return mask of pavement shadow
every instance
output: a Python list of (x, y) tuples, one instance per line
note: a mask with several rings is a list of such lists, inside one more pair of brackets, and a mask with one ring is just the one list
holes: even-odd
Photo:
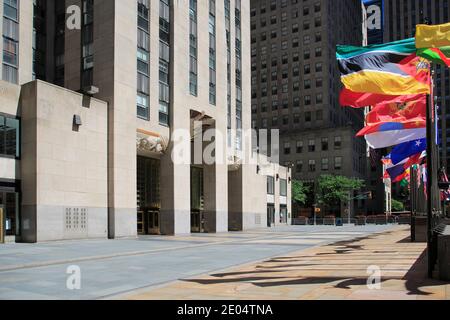
[[(204, 285), (232, 283), (250, 283), (257, 287), (264, 288), (288, 286), (309, 285), (328, 285), (340, 289), (350, 290), (356, 286), (367, 286), (367, 277), (337, 277), (330, 276), (318, 277), (314, 276), (296, 277), (291, 276), (286, 268), (298, 267), (321, 266), (321, 264), (313, 264), (309, 263), (297, 264), (290, 264), (290, 262), (299, 261), (302, 257), (282, 257), (268, 260), (257, 266), (257, 270), (214, 274), (209, 279), (190, 279), (182, 281)], [(448, 284), (444, 282), (427, 278), (427, 255), (425, 250), (413, 265), (404, 277), (382, 277), (381, 284), (394, 280), (404, 281), (407, 295), (428, 296), (432, 293), (425, 292), (420, 288), (429, 287), (440, 286)], [(348, 246), (343, 252), (349, 253), (365, 249), (363, 247), (342, 241), (338, 246)], [(309, 261), (314, 260), (314, 256), (307, 256)], [(266, 264), (279, 263), (275, 266)], [(281, 276), (282, 272), (287, 273), (285, 276)], [(315, 256), (322, 256), (325, 254), (317, 254)]]

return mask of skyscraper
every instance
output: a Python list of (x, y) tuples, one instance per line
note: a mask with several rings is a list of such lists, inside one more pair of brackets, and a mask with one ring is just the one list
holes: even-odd
[[(354, 137), (356, 132), (363, 127), (364, 120), (362, 111), (339, 106), (340, 76), (335, 56), (336, 44), (362, 45), (362, 3), (358, 0), (319, 1), (309, 0), (302, 1), (294, 0), (251, 0), (252, 103), (252, 128), (280, 129), (281, 159), (282, 164), (293, 166), (293, 174), (295, 178), (310, 184), (313, 188), (319, 176), (325, 174), (334, 174), (365, 179), (366, 175), (366, 148), (364, 139)], [(362, 202), (354, 213), (365, 209)], [(316, 199), (310, 199), (308, 207), (312, 207)]]
[[(249, 129), (251, 121), (250, 100), (250, 53), (250, 10), (248, 1), (233, 0), (183, 1), (160, 0), (0, 0), (2, 42), (0, 100), (0, 210), (7, 222), (7, 235), (28, 242), (68, 239), (134, 237), (138, 234), (185, 234), (193, 232), (218, 232), (268, 227), (267, 207), (268, 191), (276, 200), (276, 214), (270, 219), (277, 224), (290, 223), (290, 171), (275, 164), (262, 168), (256, 165), (243, 162), (241, 151), (248, 148), (240, 130)], [(211, 141), (216, 155), (225, 154), (232, 161), (194, 162), (195, 137), (211, 129), (217, 137)], [(183, 141), (187, 146), (179, 155), (171, 138)], [(187, 133), (187, 139), (181, 139), (180, 132)], [(178, 162), (176, 156), (184, 157)]]

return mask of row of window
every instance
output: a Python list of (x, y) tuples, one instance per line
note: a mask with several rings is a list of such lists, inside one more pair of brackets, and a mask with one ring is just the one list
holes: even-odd
[(209, 33), (209, 103), (215, 106), (216, 102), (216, 15), (215, 0), (209, 0), (209, 21), (208, 25)]
[(18, 73), (19, 39), (19, 0), (4, 0), (3, 3), (3, 66), (2, 79), (9, 82), (16, 84), (18, 83)]
[(159, 123), (163, 125), (169, 125), (170, 92), (169, 76), (170, 62), (170, 7), (169, 0), (160, 0), (159, 23), (160, 46), (159, 53)]
[(81, 83), (81, 87), (83, 88), (91, 86), (93, 83), (94, 54), (93, 50), (94, 32), (94, 25), (93, 21), (94, 9), (94, 5), (93, 0), (83, 0), (82, 6), (83, 14), (83, 20), (81, 33), (82, 43), (82, 59), (81, 63), (82, 67)]
[[(275, 193), (275, 178), (271, 176), (268, 176), (267, 179), (267, 194), (270, 195), (274, 195)], [(288, 184), (286, 179), (280, 179), (280, 196), (285, 197), (287, 196), (287, 186)]]
[[(322, 158), (320, 165), (320, 170), (323, 171), (328, 171), (332, 168), (336, 171), (342, 170), (343, 166), (343, 158), (341, 157), (335, 157), (334, 159), (334, 163), (333, 167), (330, 166), (330, 159), (326, 158)], [(315, 160), (309, 160), (307, 164), (308, 164), (307, 170), (312, 173), (317, 171), (317, 161)], [(298, 160), (296, 164), (296, 172), (299, 173), (303, 173), (305, 169), (304, 167), (304, 163), (302, 160)]]
[(137, 42), (138, 46), (137, 51), (137, 98), (136, 102), (137, 106), (137, 116), (145, 120), (149, 119), (150, 113), (149, 90), (150, 76), (150, 46), (149, 13), (149, 0), (138, 0), (137, 6), (138, 8), (138, 20), (137, 27), (138, 37)]
[(242, 24), (241, 19), (241, 0), (236, 0), (235, 3), (235, 48), (236, 70), (235, 74), (236, 82), (236, 141), (236, 150), (242, 150), (242, 43), (241, 38), (242, 34), (241, 29)]
[[(287, 99), (283, 99), (280, 105), (277, 99), (273, 99), (272, 102), (271, 110), (272, 112), (281, 110), (280, 109), (280, 107), (285, 110), (289, 109), (289, 102)], [(300, 108), (300, 98), (298, 97), (294, 97), (293, 100), (293, 108), (296, 109)], [(267, 102), (262, 102), (261, 104), (260, 113), (264, 113), (268, 112)], [(304, 100), (305, 106), (311, 105), (311, 101), (310, 96), (306, 96)], [(252, 111), (253, 115), (258, 113), (257, 105), (253, 103), (252, 107)], [(305, 117), (308, 118), (308, 114), (306, 114)], [(317, 94), (320, 95), (322, 94)]]
[(228, 147), (232, 147), (232, 108), (231, 85), (232, 70), (231, 63), (231, 0), (224, 0), (225, 12), (225, 23), (226, 35), (227, 51), (227, 143)]
[(198, 92), (198, 67), (197, 63), (198, 53), (198, 47), (197, 12), (197, 0), (190, 0), (189, 16), (190, 18), (190, 39), (189, 37), (190, 45), (190, 64), (189, 69), (190, 67), (189, 82), (189, 89), (192, 96), (197, 96)]
[[(294, 38), (291, 40), (285, 40), (281, 41), (281, 51), (285, 51), (289, 49), (289, 43), (291, 43), (291, 48), (299, 48), (300, 46), (300, 42), (298, 38)], [(304, 47), (307, 47), (311, 45), (312, 41), (311, 36), (306, 34), (303, 38), (303, 43)], [(321, 32), (317, 32), (315, 35), (314, 39), (315, 43), (318, 43), (322, 41), (322, 36)], [(279, 47), (279, 43), (275, 42), (271, 44), (271, 51), (272, 53), (276, 53)], [(267, 48), (264, 46), (262, 46), (261, 51), (261, 55), (263, 55), (267, 54)], [(251, 41), (252, 45), (256, 43), (256, 37), (253, 37)]]
[[(329, 151), (330, 147), (329, 138), (323, 138), (322, 137), (320, 147), (321, 145), (321, 151)], [(308, 142), (307, 148), (308, 152), (313, 153), (311, 152), (316, 152), (316, 140), (311, 138)], [(295, 151), (298, 155), (304, 152), (304, 142), (302, 141), (297, 141), (296, 143), (296, 147)], [(340, 137), (335, 137), (334, 140), (334, 150), (341, 150), (342, 148), (342, 138)], [(285, 142), (283, 151), (285, 155), (290, 155), (292, 151), (292, 146), (290, 142)]]
[[(276, 11), (278, 2), (277, 0), (272, 0), (270, 6), (270, 11)], [(314, 12), (317, 13), (321, 11), (321, 4), (320, 2), (316, 2), (313, 7)], [(260, 10), (260, 14), (263, 15), (267, 13), (266, 5), (265, 3), (261, 3)], [(309, 15), (311, 11), (309, 6), (304, 6), (303, 9), (303, 15), (305, 16)], [(251, 17), (255, 17), (257, 14), (257, 9), (252, 7), (251, 12)], [(283, 8), (287, 7), (287, 0), (281, 0), (281, 8)], [(297, 4), (300, 0), (291, 0), (293, 5)], [(292, 8), (290, 9), (294, 11), (298, 14), (298, 10), (296, 8)], [(308, 0), (303, 0), (304, 3)], [(282, 12), (287, 14), (285, 11)]]
[[(291, 124), (300, 125), (301, 121), (301, 117), (300, 114), (296, 114), (292, 115), (285, 115), (281, 117), (281, 123), (278, 116), (273, 116), (271, 126), (275, 128), (279, 126), (287, 126)], [(324, 119), (323, 110), (317, 110), (315, 113), (315, 121), (323, 121)], [(304, 121), (307, 124), (313, 122), (312, 116), (312, 112), (305, 112)], [(268, 120), (264, 117), (261, 121), (261, 129), (268, 129)], [(256, 120), (252, 120), (252, 128), (258, 127)]]
[[(291, 26), (292, 33), (298, 33), (300, 28), (298, 22), (297, 24), (297, 20), (294, 20)], [(311, 29), (311, 23), (308, 19), (303, 22), (303, 28), (302, 26), (303, 31), (307, 31)], [(314, 20), (314, 27), (318, 28), (322, 26), (322, 18), (320, 17), (315, 17)], [(284, 24), (281, 28), (281, 32), (282, 36), (284, 36), (288, 34), (288, 29), (287, 25)], [(263, 28), (267, 26), (267, 22), (263, 17), (260, 21), (260, 25), (262, 29)], [(257, 26), (256, 21), (251, 22), (251, 30), (256, 30)], [(277, 30), (272, 30), (271, 33), (271, 38), (277, 38), (272, 35), (277, 34)], [(282, 21), (286, 21), (287, 19), (287, 12), (286, 15), (282, 15)], [(264, 32), (260, 35), (266, 35), (266, 32)], [(262, 41), (267, 40), (265, 39), (261, 39)]]

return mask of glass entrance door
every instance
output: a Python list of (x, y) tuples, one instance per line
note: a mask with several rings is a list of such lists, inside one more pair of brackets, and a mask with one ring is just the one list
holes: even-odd
[(0, 206), (0, 244), (4, 243), (5, 235), (5, 223), (4, 210), (2, 206)]
[(283, 206), (283, 204), (280, 208), (280, 223), (283, 224), (287, 224), (287, 218), (288, 220), (287, 214), (288, 216), (287, 207), (288, 206)]
[(205, 222), (204, 215), (204, 192), (203, 185), (204, 181), (203, 174), (203, 168), (197, 167), (192, 167), (191, 170), (191, 233), (203, 233), (205, 230), (204, 226)]
[(153, 234), (160, 234), (160, 209), (161, 205), (160, 200), (160, 160), (138, 156), (137, 161), (137, 224), (138, 234), (142, 235)]
[(158, 234), (160, 233), (159, 216), (159, 211), (148, 211), (147, 214), (147, 233), (150, 234)]
[(0, 188), (0, 209), (2, 212), (2, 226), (1, 230), (3, 237), (12, 237), (20, 235), (20, 229), (19, 206), (19, 194), (15, 192), (2, 191)]

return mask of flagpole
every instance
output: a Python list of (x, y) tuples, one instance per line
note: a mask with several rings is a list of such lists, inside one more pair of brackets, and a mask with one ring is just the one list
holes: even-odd
[(433, 147), (433, 129), (432, 113), (433, 114), (431, 99), (432, 99), (431, 95), (427, 95), (427, 156), (427, 217), (427, 237), (428, 259), (428, 272), (429, 278), (432, 278), (434, 266), (432, 256), (432, 238), (433, 234), (432, 230), (433, 208), (432, 194), (433, 178)]

